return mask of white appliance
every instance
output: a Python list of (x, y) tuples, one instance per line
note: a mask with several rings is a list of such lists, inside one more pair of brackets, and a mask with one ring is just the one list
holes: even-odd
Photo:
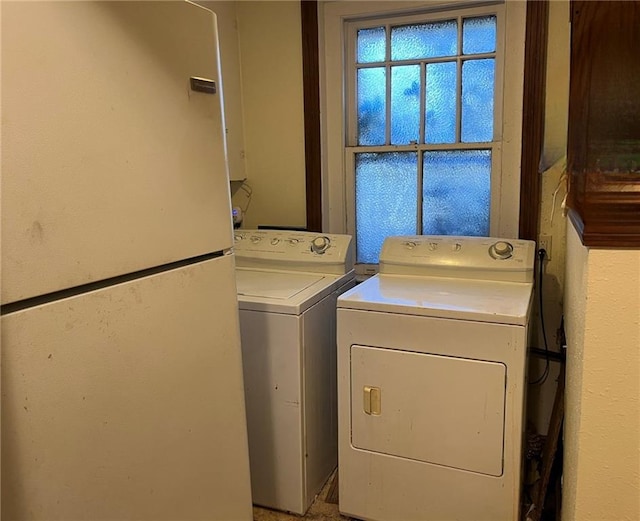
[(336, 298), (354, 285), (352, 237), (344, 235), (326, 235), (309, 232), (258, 230), (236, 231), (237, 278), (251, 470), (252, 495), (254, 503), (271, 508), (303, 514), (337, 465), (336, 342)]
[(361, 519), (379, 521), (517, 521), (519, 512), (528, 323), (531, 304), (535, 242), (471, 237), (414, 236), (387, 238), (382, 247), (379, 273), (338, 298), (339, 494), (340, 512)]
[(186, 2), (2, 2), (2, 518), (16, 520), (251, 520), (252, 514), (229, 191), (225, 152), (215, 16), (210, 11)]

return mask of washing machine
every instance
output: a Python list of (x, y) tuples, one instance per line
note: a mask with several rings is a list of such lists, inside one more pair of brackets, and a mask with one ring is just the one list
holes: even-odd
[(519, 520), (528, 328), (532, 298), (535, 243), (528, 241), (473, 237), (414, 236), (387, 238), (382, 247), (379, 273), (338, 298), (339, 508), (342, 513), (359, 519), (377, 521), (515, 521)]
[(303, 515), (337, 465), (336, 298), (355, 284), (353, 267), (354, 254), (351, 236), (342, 235), (270, 230), (237, 230), (235, 234), (236, 273), (239, 307), (253, 503), (258, 505)]

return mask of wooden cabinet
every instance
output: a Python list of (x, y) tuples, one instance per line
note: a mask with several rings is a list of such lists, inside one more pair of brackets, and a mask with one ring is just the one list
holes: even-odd
[(568, 139), (569, 205), (571, 209), (570, 215), (586, 246), (629, 247), (640, 247), (640, 29), (640, 1), (610, 1), (572, 0), (571, 67)]

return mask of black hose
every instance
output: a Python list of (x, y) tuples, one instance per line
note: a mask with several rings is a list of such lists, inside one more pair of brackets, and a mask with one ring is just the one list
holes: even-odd
[(541, 376), (528, 384), (532, 385), (541, 384), (545, 382), (549, 374), (549, 353), (544, 320), (543, 305), (543, 294), (542, 290), (543, 284), (543, 263), (546, 256), (546, 250), (540, 249), (538, 250), (539, 268), (539, 278), (538, 282), (539, 296), (539, 314), (544, 344), (545, 358), (545, 368)]

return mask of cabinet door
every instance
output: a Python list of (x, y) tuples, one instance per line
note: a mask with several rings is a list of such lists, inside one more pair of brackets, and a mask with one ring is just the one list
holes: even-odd
[(230, 247), (233, 241), (220, 95), (191, 90), (190, 76), (218, 80), (217, 39), (214, 14), (188, 2), (8, 2), (2, 9), (2, 302), (6, 303)]
[(503, 470), (503, 455), (506, 365), (499, 363), (353, 345), (351, 349), (352, 407), (351, 413), (353, 446), (362, 449), (500, 477)]

